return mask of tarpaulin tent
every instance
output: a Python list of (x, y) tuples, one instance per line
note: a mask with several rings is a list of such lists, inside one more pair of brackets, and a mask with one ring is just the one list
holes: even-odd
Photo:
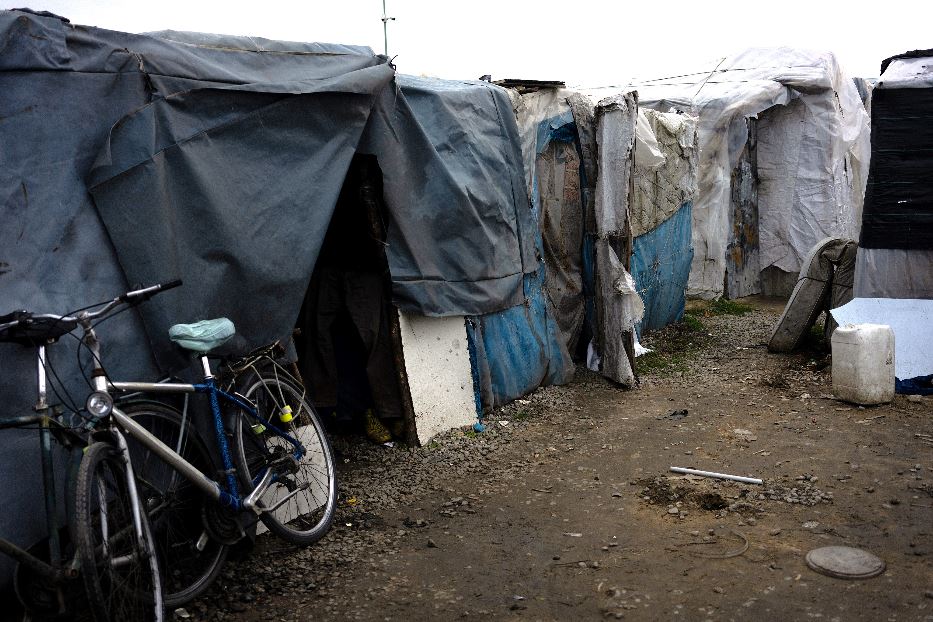
[[(6, 226), (0, 228), (0, 298), (5, 308), (60, 313), (117, 295), (131, 285), (183, 277), (186, 285), (108, 323), (104, 337), (108, 370), (117, 376), (153, 379), (179, 362), (164, 336), (170, 324), (223, 315), (235, 320), (242, 346), (258, 345), (291, 332), (348, 167), (355, 153), (369, 153), (379, 160), (388, 215), (386, 252), (392, 277), (393, 302), (403, 311), (424, 316), (456, 316), (493, 313), (524, 304), (528, 279), (536, 274), (535, 227), (524, 185), (516, 125), (505, 90), (486, 83), (464, 85), (396, 78), (386, 59), (363, 47), (281, 42), (250, 38), (170, 32), (136, 35), (72, 25), (61, 18), (22, 11), (0, 11), (0, 35), (6, 44), (0, 58), (0, 209)], [(42, 527), (12, 517), (33, 511), (18, 490), (37, 487), (36, 473), (15, 468), (36, 451), (33, 434), (6, 434), (0, 465), (0, 533), (26, 541)], [(32, 405), (33, 355), (14, 346), (0, 347), (0, 394), (13, 415)], [(74, 346), (62, 343), (49, 356), (79, 403), (87, 392), (74, 363)]]
[(897, 393), (933, 394), (933, 357), (931, 353), (930, 324), (933, 293), (933, 127), (933, 53), (932, 49), (909, 52), (883, 60), (880, 79), (871, 93), (871, 162), (864, 207), (859, 250), (856, 261), (854, 290), (856, 298), (848, 305), (832, 312), (840, 322), (878, 322), (891, 325), (895, 333), (895, 368)]
[(856, 264), (855, 296), (866, 297), (933, 299), (933, 136), (933, 50), (911, 52), (884, 60), (880, 79), (872, 93), (871, 164), (863, 214), (860, 247)]
[[(689, 284), (689, 294), (709, 299), (723, 294), (727, 275), (734, 281), (732, 296), (760, 292), (759, 274), (771, 268), (793, 276), (800, 271), (801, 260), (818, 240), (828, 236), (857, 237), (868, 162), (868, 118), (854, 83), (846, 77), (832, 54), (784, 48), (750, 49), (672, 77), (633, 81), (641, 106), (667, 113), (672, 107), (699, 117), (699, 192), (693, 206), (693, 235), (694, 255)], [(778, 105), (767, 117), (765, 125), (750, 133), (749, 120)]]

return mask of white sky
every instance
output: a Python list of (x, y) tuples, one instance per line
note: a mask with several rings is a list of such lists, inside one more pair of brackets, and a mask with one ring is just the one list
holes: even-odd
[[(834, 51), (849, 75), (875, 78), (882, 59), (912, 49), (933, 47), (933, 1), (831, 2), (826, 0), (726, 1), (711, 0), (640, 2), (581, 0), (473, 0), (462, 2), (415, 0), (387, 0), (388, 14), (397, 20), (389, 23), (389, 51), (402, 73), (471, 80), (488, 73), (495, 79), (512, 78), (554, 79), (589, 86), (620, 84), (632, 76), (660, 77), (696, 67), (697, 61), (711, 60), (752, 46), (788, 46)], [(67, 16), (72, 22), (134, 33), (168, 29), (258, 36), (273, 39), (367, 45), (379, 52), (383, 51), (382, 0), (338, 0), (294, 2), (139, 0), (0, 0), (0, 8), (26, 6)]]

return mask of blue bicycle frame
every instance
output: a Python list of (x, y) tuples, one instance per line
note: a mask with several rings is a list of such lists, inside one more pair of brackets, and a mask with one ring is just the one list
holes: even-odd
[(226, 437), (224, 419), (220, 407), (220, 399), (241, 408), (259, 423), (290, 443), (294, 450), (291, 457), (299, 462), (307, 451), (301, 443), (266, 419), (250, 404), (238, 396), (218, 388), (206, 357), (202, 356), (201, 360), (205, 375), (204, 381), (196, 384), (174, 383), (108, 382), (107, 388), (122, 391), (154, 393), (205, 393), (209, 395), (216, 437), (222, 456), (227, 487), (226, 491), (215, 481), (206, 476), (115, 406), (111, 414), (112, 420), (130, 436), (152, 451), (170, 466), (220, 504), (236, 511), (248, 510), (258, 514), (275, 509), (291, 498), (292, 494), (288, 495), (271, 508), (261, 507), (258, 502), (262, 495), (278, 476), (268, 467), (252, 480), (253, 490), (245, 497), (240, 496), (233, 460)]

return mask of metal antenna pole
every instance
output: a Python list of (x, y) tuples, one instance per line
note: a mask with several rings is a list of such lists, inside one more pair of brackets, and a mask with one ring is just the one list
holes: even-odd
[(387, 31), (387, 21), (395, 21), (395, 17), (388, 17), (386, 7), (386, 0), (383, 0), (383, 15), (382, 19), (384, 30), (384, 53), (387, 58), (388, 56)]

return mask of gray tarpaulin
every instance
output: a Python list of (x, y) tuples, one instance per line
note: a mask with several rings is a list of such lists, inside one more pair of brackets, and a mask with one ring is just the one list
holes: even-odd
[[(388, 218), (388, 253), (396, 303), (404, 309), (430, 315), (491, 313), (523, 302), (522, 277), (537, 267), (515, 122), (504, 91), (490, 84), (397, 78), (386, 60), (364, 47), (267, 41), (253, 38), (166, 32), (146, 36), (75, 26), (53, 16), (0, 11), (0, 306), (0, 313), (22, 308), (43, 312), (63, 312), (122, 293), (129, 285), (183, 277), (186, 285), (102, 326), (107, 367), (115, 375), (150, 379), (173, 363), (164, 334), (169, 325), (223, 314), (235, 320), (244, 345), (256, 345), (287, 333), (293, 324), (350, 160), (355, 151), (375, 154), (383, 171)], [(21, 489), (36, 489), (36, 470), (17, 466), (35, 449), (35, 435), (14, 433), (2, 436), (4, 451), (0, 459), (0, 534), (23, 542), (42, 528), (10, 517), (24, 513)], [(0, 396), (13, 414), (27, 409), (34, 399), (32, 354), (16, 346), (0, 344)], [(50, 357), (79, 402), (87, 391), (74, 364), (73, 345), (54, 347)]]
[[(383, 171), (385, 197), (389, 212), (387, 251), (397, 306), (427, 315), (475, 314), (496, 311), (522, 302), (521, 280), (526, 268), (533, 269), (530, 215), (522, 178), (514, 119), (503, 91), (490, 85), (404, 77), (397, 89), (391, 68), (382, 64), (326, 79), (242, 85), (192, 90), (156, 101), (119, 122), (90, 177), (89, 186), (130, 282), (153, 282), (166, 273), (183, 277), (188, 291), (142, 309), (157, 357), (172, 347), (162, 339), (163, 331), (180, 317), (230, 316), (252, 346), (273, 340), (294, 324), (318, 251), (352, 155), (358, 150), (377, 155)], [(231, 307), (230, 299), (244, 302)]]

